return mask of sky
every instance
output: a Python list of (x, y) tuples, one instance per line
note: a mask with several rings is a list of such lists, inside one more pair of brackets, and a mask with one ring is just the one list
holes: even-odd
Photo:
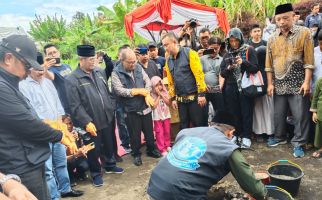
[(56, 15), (60, 17), (62, 15), (67, 22), (71, 20), (73, 15), (78, 11), (91, 14), (96, 13), (96, 9), (99, 5), (103, 5), (109, 8), (112, 8), (112, 5), (118, 0), (0, 0), (0, 27), (13, 27), (22, 26), (27, 32), (29, 29), (29, 22), (35, 19), (35, 15), (45, 16), (47, 15), (52, 16)]

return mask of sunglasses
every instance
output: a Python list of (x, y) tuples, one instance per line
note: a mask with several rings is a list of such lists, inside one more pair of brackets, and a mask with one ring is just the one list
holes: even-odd
[(31, 69), (32, 67), (23, 57), (18, 54), (13, 52), (13, 53), (18, 60), (22, 63), (27, 71)]

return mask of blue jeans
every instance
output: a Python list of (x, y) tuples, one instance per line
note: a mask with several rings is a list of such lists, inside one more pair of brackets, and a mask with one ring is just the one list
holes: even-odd
[(129, 133), (125, 122), (124, 115), (124, 108), (119, 105), (117, 105), (116, 114), (117, 125), (120, 139), (122, 143), (121, 145), (124, 147), (129, 148), (130, 141), (129, 137)]
[(50, 143), (50, 147), (52, 152), (51, 155), (45, 164), (46, 168), (46, 178), (49, 192), (52, 200), (59, 200), (60, 194), (61, 193), (66, 193), (70, 191), (71, 191), (70, 181), (68, 173), (67, 166), (66, 149), (64, 145), (60, 143)]

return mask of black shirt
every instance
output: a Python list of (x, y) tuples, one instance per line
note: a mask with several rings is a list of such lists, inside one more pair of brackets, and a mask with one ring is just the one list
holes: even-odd
[(248, 44), (254, 48), (256, 50), (258, 47), (263, 46), (267, 46), (267, 42), (265, 40), (261, 40), (259, 43), (255, 43), (250, 39), (248, 43)]

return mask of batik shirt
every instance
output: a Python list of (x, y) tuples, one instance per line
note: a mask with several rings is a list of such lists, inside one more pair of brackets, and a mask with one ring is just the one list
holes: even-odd
[(305, 77), (305, 69), (314, 69), (313, 46), (313, 40), (309, 28), (294, 25), (293, 26), (286, 37), (283, 35), (279, 29), (269, 38), (267, 45), (266, 62), (266, 66), (265, 71), (274, 73), (274, 77), (275, 93), (278, 95), (299, 94), (300, 88), (304, 81)]

